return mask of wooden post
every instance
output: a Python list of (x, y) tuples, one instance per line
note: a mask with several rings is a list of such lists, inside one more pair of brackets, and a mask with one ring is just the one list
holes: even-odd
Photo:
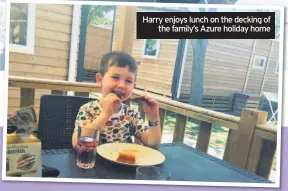
[(187, 118), (189, 117), (179, 114), (177, 114), (175, 127), (173, 137), (173, 142), (183, 142), (185, 133)]
[(263, 140), (255, 133), (254, 133), (252, 141), (249, 155), (246, 166), (246, 169), (253, 173), (257, 174), (257, 170), (261, 155), (261, 150), (263, 146)]
[(272, 141), (265, 140), (265, 142), (262, 138), (263, 142), (263, 145), (260, 160), (258, 166), (258, 168), (256, 174), (263, 177), (268, 179), (270, 175), (271, 169), (273, 163), (273, 159), (275, 154), (277, 143)]
[(207, 153), (209, 145), (210, 137), (211, 137), (212, 127), (213, 125), (214, 124), (202, 121), (200, 123), (199, 132), (197, 138), (196, 149), (201, 150), (199, 151), (205, 152)]
[(266, 123), (267, 117), (267, 112), (261, 111), (254, 109), (243, 108), (237, 132), (237, 136), (232, 137), (235, 138), (234, 145), (231, 145), (232, 152), (230, 158), (229, 162), (234, 165), (239, 167), (245, 169), (252, 142), (253, 135), (255, 128), (257, 124), (262, 124)]
[(268, 179), (270, 174), (273, 161), (276, 150), (277, 142), (277, 134), (275, 134), (268, 132), (262, 130), (256, 129), (254, 133), (251, 147), (248, 159), (246, 166), (246, 169), (260, 176)]
[(233, 152), (233, 147), (237, 139), (237, 130), (229, 129), (228, 135), (226, 143), (226, 145), (224, 153), (223, 160), (229, 162), (231, 161), (231, 159)]
[(117, 40), (116, 49), (119, 50), (125, 51), (126, 53), (131, 54), (132, 50), (133, 41), (134, 35), (135, 26), (136, 16), (136, 10), (137, 8), (133, 6), (120, 6), (120, 26), (118, 31), (114, 30), (114, 31), (117, 36)]
[(35, 89), (29, 88), (21, 88), (20, 94), (21, 92), (20, 98), (21, 96), (20, 105), (21, 108), (26, 107), (33, 105), (34, 105), (35, 93)]

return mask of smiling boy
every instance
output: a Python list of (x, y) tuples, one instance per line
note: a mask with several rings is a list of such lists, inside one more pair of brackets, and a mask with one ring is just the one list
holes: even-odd
[(140, 114), (137, 110), (130, 108), (123, 103), (132, 96), (132, 92), (135, 86), (137, 67), (136, 61), (127, 53), (119, 51), (112, 51), (103, 56), (100, 63), (100, 73), (96, 73), (96, 78), (97, 84), (101, 86), (102, 99), (89, 102), (81, 106), (75, 122), (75, 129), (72, 138), (73, 149), (77, 147), (78, 127), (92, 128), (100, 130), (99, 144), (118, 142), (129, 142), (133, 136), (142, 142), (143, 145), (156, 149), (158, 149), (161, 141), (161, 129), (159, 123), (159, 103), (154, 99), (146, 95), (138, 96), (143, 99), (140, 102), (143, 106), (149, 122), (149, 126), (145, 124)]

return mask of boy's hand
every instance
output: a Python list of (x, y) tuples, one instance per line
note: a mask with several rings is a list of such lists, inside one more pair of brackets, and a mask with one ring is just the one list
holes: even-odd
[(8, 114), (8, 118), (11, 118), (15, 116), (15, 114), (10, 112)]
[(144, 112), (145, 112), (147, 116), (149, 121), (158, 121), (159, 119), (159, 104), (156, 100), (152, 98), (147, 95), (143, 95), (136, 98), (136, 99), (139, 98), (139, 104), (140, 102), (143, 106)]
[(113, 115), (112, 114), (117, 112), (120, 108), (122, 103), (120, 99), (118, 98), (116, 94), (112, 93), (107, 94), (104, 98), (99, 101), (100, 105), (102, 106), (103, 112), (104, 112), (109, 116)]

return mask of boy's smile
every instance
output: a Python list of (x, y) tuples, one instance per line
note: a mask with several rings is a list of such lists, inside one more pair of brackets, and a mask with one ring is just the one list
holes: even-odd
[(96, 74), (96, 78), (97, 84), (101, 85), (102, 87), (102, 95), (104, 98), (107, 94), (111, 93), (114, 93), (120, 98), (122, 102), (128, 99), (132, 95), (132, 91), (135, 86), (135, 73), (130, 71), (128, 67), (127, 66), (125, 67), (111, 66), (105, 74), (104, 76), (100, 76), (102, 75), (100, 73)]

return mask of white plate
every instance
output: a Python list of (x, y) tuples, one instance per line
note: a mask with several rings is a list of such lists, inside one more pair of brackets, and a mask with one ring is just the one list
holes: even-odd
[[(148, 166), (157, 165), (162, 163), (165, 161), (165, 157), (163, 154), (156, 150), (141, 145), (128, 143), (109, 143), (101, 145), (97, 148), (97, 150), (98, 154), (104, 158), (108, 160), (116, 163), (123, 164), (131, 166)], [(125, 150), (136, 150), (139, 152), (138, 153), (135, 164), (130, 164), (117, 161), (118, 155), (119, 152)]]

